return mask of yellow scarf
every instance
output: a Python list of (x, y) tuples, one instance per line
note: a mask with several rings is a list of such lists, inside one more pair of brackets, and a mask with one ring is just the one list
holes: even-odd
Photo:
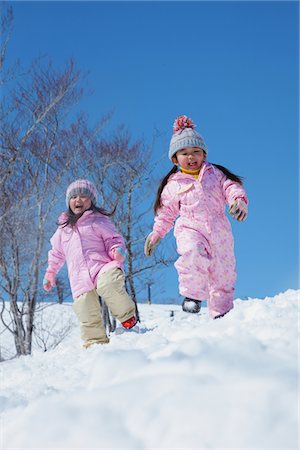
[(186, 169), (182, 169), (184, 168), (180, 167), (180, 170), (182, 173), (191, 175), (195, 178), (198, 179), (199, 174), (200, 170), (201, 169), (192, 170)]

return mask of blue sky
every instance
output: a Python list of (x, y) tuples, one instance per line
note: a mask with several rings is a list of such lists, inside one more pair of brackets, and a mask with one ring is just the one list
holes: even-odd
[[(298, 59), (299, 27), (299, 4), (295, 1), (283, 1), (161, 2), (70, 2), (7, 2), (13, 6), (15, 19), (8, 57), (10, 62), (19, 57), (25, 65), (38, 55), (48, 54), (57, 65), (63, 65), (70, 57), (74, 57), (79, 67), (90, 74), (86, 81), (94, 93), (82, 101), (80, 107), (88, 113), (92, 121), (114, 108), (113, 125), (124, 123), (136, 138), (143, 137), (150, 143), (155, 132), (159, 132), (153, 151), (153, 164), (163, 156), (163, 160), (157, 169), (157, 176), (163, 177), (171, 167), (167, 156), (173, 121), (177, 115), (185, 114), (193, 118), (208, 147), (208, 160), (218, 163), (245, 177), (245, 184), (249, 199), (249, 217), (244, 224), (232, 222), (238, 273), (236, 296), (262, 297), (272, 296), (289, 288), (298, 289), (298, 175), (299, 63)], [(176, 273), (174, 267), (167, 270), (164, 289), (154, 289), (154, 302), (169, 297), (178, 298)], [(153, 186), (153, 201), (157, 187)]]

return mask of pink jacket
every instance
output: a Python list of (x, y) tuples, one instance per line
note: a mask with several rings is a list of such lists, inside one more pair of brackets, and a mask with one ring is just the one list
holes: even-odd
[[(100, 213), (88, 210), (79, 218), (74, 228), (68, 226), (64, 228), (60, 225), (50, 240), (52, 247), (48, 254), (48, 267), (47, 271), (51, 271), (56, 274), (66, 261), (68, 267), (68, 271), (72, 294), (74, 298), (95, 288), (98, 274), (115, 267), (119, 267), (123, 270), (122, 264), (112, 258), (112, 250), (117, 247), (121, 247), (125, 251), (124, 241), (121, 235), (116, 231), (115, 227), (108, 217)], [(65, 218), (64, 213), (60, 218), (60, 222)]]
[(196, 179), (191, 175), (178, 172), (170, 176), (167, 185), (164, 187), (161, 198), (162, 207), (158, 210), (153, 229), (154, 234), (162, 238), (167, 234), (174, 225), (176, 218), (180, 216), (176, 224), (176, 228), (187, 227), (199, 231), (210, 241), (217, 224), (223, 223), (225, 228), (228, 228), (229, 224), (224, 211), (226, 203), (230, 204), (238, 198), (242, 198), (248, 204), (248, 200), (246, 194), (241, 184), (228, 179), (220, 170), (208, 162), (204, 162), (200, 171), (198, 179)]

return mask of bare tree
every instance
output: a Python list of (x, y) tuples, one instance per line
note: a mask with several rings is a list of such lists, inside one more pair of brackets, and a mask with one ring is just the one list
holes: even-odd
[(124, 237), (127, 251), (126, 266), (126, 283), (128, 292), (136, 304), (136, 314), (139, 319), (138, 304), (138, 292), (145, 290), (147, 278), (163, 265), (167, 265), (174, 261), (174, 256), (167, 257), (160, 249), (150, 261), (144, 257), (144, 244), (146, 235), (150, 229), (149, 221), (151, 217), (153, 186), (157, 184), (153, 174), (153, 167), (149, 164), (152, 148), (146, 145), (143, 140), (132, 140), (131, 135), (124, 127), (120, 127), (108, 143), (101, 141), (98, 145), (98, 154), (103, 155), (103, 159), (98, 159), (101, 165), (97, 171), (98, 177), (97, 185), (101, 188), (104, 205), (108, 205), (112, 209), (116, 208), (113, 218), (118, 229)]
[[(0, 282), (1, 288), (0, 297), (3, 302), (9, 301), (11, 321), (8, 325), (1, 316), (5, 327), (13, 333), (17, 354), (31, 354), (31, 349), (34, 318), (40, 291), (40, 271), (44, 251), (45, 235), (49, 216), (57, 202), (57, 191), (66, 172), (70, 169), (74, 155), (79, 148), (81, 136), (73, 130), (80, 130), (80, 118), (67, 126), (65, 116), (71, 106), (76, 104), (81, 94), (81, 89), (77, 87), (80, 74), (71, 60), (62, 71), (55, 70), (50, 61), (46, 64), (34, 63), (26, 78), (11, 90), (9, 112), (2, 120), (0, 134), (0, 193), (4, 204), (3, 213), (0, 218), (1, 227), (0, 244)], [(69, 143), (76, 141), (71, 153), (69, 149)]]
[[(101, 131), (111, 116), (110, 112), (92, 127), (83, 113), (75, 117), (73, 112), (83, 93), (81, 86), (82, 75), (72, 60), (67, 63), (63, 69), (57, 69), (49, 59), (40, 58), (33, 62), (30, 68), (13, 73), (10, 69), (4, 70), (5, 57), (13, 22), (12, 10), (8, 8), (1, 23), (2, 41), (0, 48), (0, 82), (2, 89), (0, 116), (0, 191), (2, 206), (0, 221), (0, 300), (2, 304), (0, 319), (5, 328), (13, 335), (17, 355), (31, 354), (35, 315), (44, 296), (41, 286), (41, 272), (45, 264), (46, 243), (56, 227), (52, 213), (57, 217), (58, 202), (68, 183), (79, 177), (87, 177), (95, 182), (103, 198), (104, 207), (113, 213), (113, 220), (125, 239), (127, 249), (126, 276), (127, 288), (136, 305), (136, 311), (138, 318), (137, 295), (150, 274), (162, 264), (167, 264), (171, 261), (159, 252), (150, 262), (143, 257), (144, 236), (148, 233), (149, 194), (153, 176), (148, 167), (150, 149), (141, 141), (132, 142), (130, 134), (121, 127), (108, 139), (101, 138)], [(55, 294), (62, 303), (69, 282), (61, 279)], [(107, 327), (112, 331), (115, 325), (104, 306), (103, 312)], [(3, 313), (8, 303), (9, 307), (8, 315)]]
[(57, 309), (62, 307), (56, 304), (48, 304), (35, 313), (35, 317), (33, 335), (33, 341), (36, 346), (45, 352), (56, 347), (68, 336), (76, 325), (75, 318), (72, 321), (65, 306), (58, 314)]
[(2, 1), (0, 4), (0, 86), (2, 86), (9, 81), (15, 77), (18, 66), (18, 61), (11, 67), (5, 69), (6, 56), (9, 42), (11, 35), (13, 27), (13, 10), (11, 6), (7, 6), (6, 2)]

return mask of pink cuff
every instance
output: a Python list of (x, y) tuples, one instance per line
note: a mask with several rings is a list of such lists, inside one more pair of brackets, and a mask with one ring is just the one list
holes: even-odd
[(162, 238), (157, 231), (152, 231), (150, 234), (150, 239), (151, 243), (155, 245), (161, 238), (162, 240)]

